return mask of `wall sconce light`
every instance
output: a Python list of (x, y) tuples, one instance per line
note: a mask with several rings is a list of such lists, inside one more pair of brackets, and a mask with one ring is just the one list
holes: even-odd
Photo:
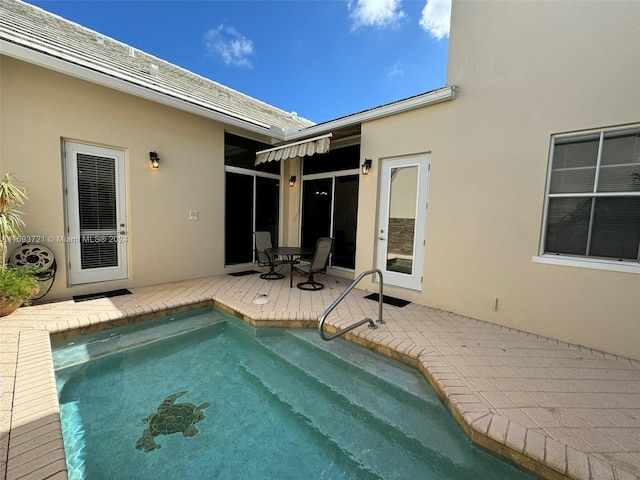
[(157, 169), (159, 168), (159, 159), (158, 154), (154, 151), (150, 151), (149, 154), (150, 163), (152, 168)]
[(363, 163), (361, 168), (362, 170), (362, 174), (367, 176), (372, 166), (372, 160), (370, 159), (365, 159), (364, 163)]
[(294, 187), (296, 182), (296, 177), (295, 175), (291, 175), (289, 179), (289, 185), (290, 187)]

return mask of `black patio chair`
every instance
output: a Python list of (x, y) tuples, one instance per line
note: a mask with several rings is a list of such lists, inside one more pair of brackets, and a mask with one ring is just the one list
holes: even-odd
[(293, 269), (305, 276), (308, 277), (307, 281), (298, 283), (297, 288), (302, 290), (315, 291), (323, 289), (324, 285), (314, 280), (314, 274), (325, 274), (328, 265), (329, 257), (333, 247), (333, 238), (328, 237), (324, 237), (317, 240), (315, 251), (311, 262), (307, 264), (302, 263), (297, 266), (294, 266)]
[(284, 278), (284, 274), (278, 273), (286, 262), (281, 259), (275, 259), (272, 255), (268, 253), (268, 249), (272, 248), (271, 234), (267, 231), (258, 231), (254, 233), (255, 239), (255, 249), (257, 261), (259, 267), (268, 267), (269, 271), (260, 275), (260, 278), (267, 280), (275, 280)]

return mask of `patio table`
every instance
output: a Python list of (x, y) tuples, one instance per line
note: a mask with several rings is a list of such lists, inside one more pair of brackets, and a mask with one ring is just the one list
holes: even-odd
[(296, 258), (305, 255), (309, 255), (313, 254), (314, 250), (313, 248), (298, 247), (282, 246), (274, 247), (266, 250), (271, 255), (276, 255), (286, 257), (287, 261), (290, 265), (290, 288), (292, 288), (293, 276), (293, 266), (295, 262)]

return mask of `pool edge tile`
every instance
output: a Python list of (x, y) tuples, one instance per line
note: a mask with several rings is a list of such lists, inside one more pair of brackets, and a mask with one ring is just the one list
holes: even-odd
[[(16, 366), (16, 378), (10, 427), (6, 467), (6, 480), (22, 478), (48, 478), (56, 474), (60, 478), (67, 478), (66, 466), (57, 394), (50, 341), (50, 333), (46, 330), (27, 330), (20, 333)], [(34, 358), (31, 352), (34, 346), (38, 347), (38, 357), (47, 360), (49, 368), (27, 371)], [(32, 397), (35, 390), (37, 398)]]

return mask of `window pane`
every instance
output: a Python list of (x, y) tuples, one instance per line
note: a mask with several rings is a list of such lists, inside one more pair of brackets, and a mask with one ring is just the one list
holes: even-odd
[(331, 209), (332, 193), (332, 178), (327, 179), (307, 180), (303, 181), (302, 229), (302, 247), (315, 248), (316, 242), (318, 238), (330, 236)]
[(640, 132), (634, 131), (632, 132), (618, 133), (610, 134), (604, 138), (602, 153), (600, 177), (598, 184), (598, 192), (617, 192), (640, 191)]
[(606, 134), (604, 139), (601, 163), (603, 165), (636, 164), (640, 164), (640, 131), (635, 131), (617, 132)]
[(327, 154), (315, 155), (308, 157), (304, 157), (303, 164), (303, 174), (306, 175), (312, 174), (346, 170), (359, 168), (360, 150), (360, 144), (331, 150)]
[(77, 161), (78, 194), (79, 206), (81, 268), (86, 269), (110, 267), (118, 266), (117, 232), (116, 209), (116, 159), (84, 154), (77, 154)]
[(595, 200), (595, 209), (591, 245), (589, 254), (594, 256), (628, 260), (637, 260), (640, 241), (640, 197), (624, 197), (622, 198), (599, 198)]
[(280, 174), (280, 162), (275, 161), (265, 163), (255, 166), (256, 152), (262, 150), (267, 149), (273, 146), (256, 141), (229, 133), (225, 133), (225, 165), (227, 165), (276, 174)]
[(545, 245), (545, 253), (582, 255), (586, 254), (592, 198), (549, 198), (547, 229)]
[(115, 159), (83, 154), (77, 154), (78, 193), (80, 206), (79, 215), (81, 232), (90, 230), (116, 232), (116, 192), (115, 169)]
[(227, 172), (225, 176), (225, 265), (241, 263), (253, 262), (253, 176)]
[(621, 192), (640, 191), (640, 164), (629, 165), (601, 167), (598, 184), (598, 192)]
[(599, 137), (590, 137), (585, 139), (574, 140), (557, 140), (554, 146), (550, 193), (580, 193), (593, 192), (599, 141)]
[(550, 193), (592, 193), (595, 179), (595, 166), (594, 168), (584, 169), (585, 168), (578, 169), (554, 171), (552, 173), (550, 189)]
[(554, 169), (582, 167), (588, 167), (596, 165), (599, 142), (599, 135), (591, 135), (587, 137), (565, 139), (556, 139), (554, 143), (553, 165)]
[(410, 274), (413, 270), (416, 215), (416, 207), (418, 192), (418, 179), (419, 169), (417, 165), (393, 168), (391, 172), (389, 192), (389, 215), (387, 229), (387, 271)]
[(332, 261), (332, 265), (351, 269), (355, 268), (356, 232), (359, 180), (359, 175), (348, 175), (350, 176), (337, 177), (335, 184), (334, 231), (335, 240)]
[(278, 228), (279, 206), (279, 180), (261, 177), (256, 177), (256, 221), (255, 231), (267, 231), (271, 233), (272, 245), (278, 245)]
[(81, 268), (86, 269), (110, 267), (114, 267), (118, 266), (118, 261), (117, 238), (113, 235), (83, 235), (81, 238)]

